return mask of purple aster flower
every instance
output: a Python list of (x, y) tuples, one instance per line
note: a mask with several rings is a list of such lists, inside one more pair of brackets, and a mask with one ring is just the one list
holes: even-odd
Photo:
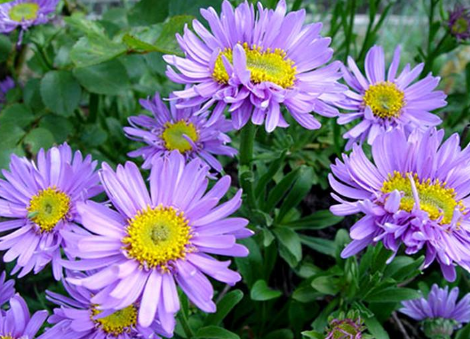
[(102, 191), (97, 173), (93, 171), (98, 163), (87, 156), (84, 160), (79, 150), (73, 154), (71, 149), (66, 143), (48, 151), (40, 150), (37, 157), (37, 164), (15, 155), (11, 155), (10, 171), (3, 170), (4, 179), (0, 180), (0, 216), (10, 220), (0, 222), (0, 232), (12, 231), (0, 238), (0, 250), (7, 250), (3, 257), (4, 262), (10, 262), (17, 259), (13, 274), (21, 270), (19, 277), (23, 277), (33, 270), (35, 274), (39, 272), (51, 261), (54, 276), (58, 281), (62, 275), (61, 254), (61, 248), (67, 244), (62, 235), (64, 231), (77, 227), (78, 216), (76, 208), (77, 202), (91, 198)]
[(453, 11), (449, 12), (449, 19), (448, 23), (449, 29), (452, 35), (456, 37), (457, 40), (464, 40), (470, 38), (470, 7), (456, 6)]
[(1, 81), (0, 82), (0, 108), (6, 101), (6, 96), (9, 90), (10, 90), (15, 87), (15, 85), (14, 80), (10, 77), (5, 78), (5, 80)]
[[(54, 309), (54, 314), (48, 318), (48, 322), (55, 325), (48, 329), (37, 339), (124, 339), (145, 338), (149, 339), (158, 338), (156, 332), (167, 336), (171, 336), (170, 332), (166, 334), (156, 320), (150, 327), (144, 328), (137, 324), (138, 305), (131, 305), (121, 310), (114, 312), (100, 311), (90, 302), (94, 292), (82, 287), (71, 285), (63, 280), (63, 285), (70, 296), (68, 297), (52, 292), (46, 290), (47, 299), (60, 307)], [(86, 274), (75, 274), (76, 277), (86, 278)]]
[(331, 207), (331, 211), (337, 215), (349, 215), (359, 213), (365, 214), (351, 229), (350, 235), (353, 240), (342, 252), (342, 257), (346, 258), (358, 252), (370, 244), (382, 241), (385, 247), (396, 253), (402, 245), (408, 255), (416, 253), (422, 249), (426, 250), (425, 268), (437, 259), (446, 279), (452, 282), (456, 276), (454, 264), (458, 264), (470, 271), (470, 216), (468, 207), (470, 206), (469, 155), (470, 148), (461, 151), (459, 144), (459, 136), (455, 134), (441, 144), (444, 134), (443, 130), (437, 131), (433, 128), (425, 132), (416, 130), (407, 137), (404, 131), (397, 129), (378, 135), (372, 146), (372, 163), (365, 155), (360, 146), (354, 145), (351, 155), (343, 155), (343, 161), (337, 160), (329, 177), (330, 184), (334, 191), (352, 201), (347, 201), (335, 194), (332, 195), (340, 204)]
[(449, 293), (449, 287), (441, 288), (434, 284), (427, 298), (422, 297), (418, 299), (403, 302), (403, 308), (400, 309), (401, 312), (418, 321), (423, 321), (423, 329), (429, 338), (450, 338), (454, 330), (461, 327), (461, 325), (470, 322), (470, 294), (468, 294), (457, 303), (457, 299), (459, 294), (459, 287), (454, 287)]
[(205, 104), (203, 108), (216, 104), (214, 111), (218, 112), (229, 106), (235, 128), (240, 130), (250, 119), (254, 124), (261, 125), (266, 121), (266, 130), (270, 132), (277, 127), (287, 127), (288, 124), (281, 113), (281, 105), (285, 106), (296, 121), (306, 129), (319, 129), (320, 123), (309, 113), (313, 111), (323, 116), (332, 117), (337, 116), (338, 110), (331, 105), (342, 99), (345, 88), (336, 81), (341, 77), (339, 61), (322, 68), (332, 57), (333, 51), (329, 46), (332, 39), (320, 37), (321, 23), (303, 25), (305, 17), (305, 10), (296, 11), (286, 15), (286, 1), (281, 0), (275, 10), (264, 9), (258, 2), (256, 14), (253, 5), (246, 1), (234, 9), (228, 0), (224, 0), (220, 17), (212, 7), (200, 10), (202, 15), (207, 21), (211, 31), (195, 19), (192, 26), (197, 35), (186, 27), (183, 36), (177, 35), (178, 42), (185, 54), (184, 58), (171, 55), (164, 56), (165, 61), (175, 68), (168, 66), (167, 75), (172, 81), (188, 85), (185, 90), (174, 92), (177, 97), (187, 99), (186, 106)]
[(9, 33), (19, 27), (23, 30), (27, 30), (29, 27), (46, 23), (49, 19), (49, 15), (54, 12), (59, 1), (60, 0), (15, 0), (0, 4), (0, 33)]
[(172, 333), (175, 325), (174, 315), (180, 308), (176, 284), (196, 306), (206, 312), (215, 312), (216, 306), (212, 300), (213, 288), (205, 274), (217, 280), (232, 285), (240, 280), (240, 275), (228, 268), (230, 261), (221, 262), (211, 257), (210, 254), (242, 257), (248, 255), (248, 249), (236, 243), (237, 239), (251, 236), (252, 232), (245, 227), (249, 221), (241, 218), (227, 218), (241, 205), (241, 191), (237, 192), (233, 198), (218, 206), (219, 201), (230, 188), (230, 176), (223, 176), (207, 193), (209, 167), (203, 164), (200, 159), (193, 159), (187, 164), (180, 152), (174, 151), (167, 157), (157, 159), (153, 164), (150, 176), (150, 195), (137, 166), (131, 162), (118, 166), (116, 173), (104, 163), (100, 176), (106, 192), (117, 212), (106, 206), (90, 201), (78, 204), (84, 227), (94, 235), (68, 233), (68, 240), (75, 243), (65, 249), (83, 260), (68, 264), (70, 269), (99, 269), (98, 273), (82, 279), (68, 279), (73, 283), (87, 288), (100, 290), (91, 300), (101, 310), (120, 310), (139, 302), (138, 323), (144, 327), (150, 326), (158, 318), (165, 332)]
[(422, 72), (424, 64), (420, 64), (411, 70), (410, 65), (406, 65), (401, 74), (397, 76), (400, 58), (400, 47), (396, 48), (387, 76), (385, 72), (384, 48), (374, 45), (366, 55), (365, 64), (366, 77), (364, 77), (351, 57), (348, 58), (348, 64), (351, 72), (343, 66), (343, 77), (351, 90), (346, 92), (347, 99), (339, 105), (345, 109), (354, 111), (341, 115), (338, 119), (338, 124), (345, 124), (360, 118), (360, 122), (345, 134), (344, 138), (349, 139), (346, 149), (350, 150), (354, 143), (367, 141), (371, 145), (377, 136), (387, 130), (399, 127), (404, 128), (409, 131), (416, 129), (425, 130), (430, 127), (440, 125), (441, 119), (436, 115), (429, 112), (446, 105), (446, 94), (441, 91), (433, 91), (439, 83), (440, 78), (429, 75), (423, 79), (411, 84)]
[(214, 115), (208, 121), (207, 116), (208, 112), (198, 115), (194, 113), (200, 108), (196, 107), (184, 108), (177, 109), (175, 100), (170, 102), (170, 110), (166, 107), (157, 92), (153, 100), (140, 100), (141, 105), (153, 114), (153, 117), (143, 115), (130, 117), (129, 121), (132, 126), (123, 128), (127, 137), (134, 140), (145, 142), (147, 146), (127, 154), (132, 157), (142, 156), (145, 160), (142, 168), (149, 169), (154, 159), (167, 155), (173, 150), (177, 150), (184, 155), (187, 160), (198, 156), (205, 160), (211, 167), (220, 172), (223, 168), (220, 163), (212, 154), (234, 156), (237, 150), (225, 145), (232, 140), (224, 133), (232, 130), (232, 124), (222, 114)]
[(442, 318), (456, 320), (460, 325), (470, 322), (470, 294), (468, 294), (461, 300), (457, 304), (457, 299), (459, 295), (459, 287), (454, 287), (449, 293), (449, 287), (439, 288), (438, 285), (434, 284), (427, 298), (422, 297), (418, 299), (406, 301), (403, 302), (403, 308), (399, 311), (418, 321), (429, 319)]
[(26, 303), (22, 297), (17, 294), (11, 298), (9, 302), (10, 308), (5, 312), (0, 312), (0, 338), (11, 339), (33, 339), (48, 316), (48, 311), (38, 311), (31, 317)]
[(0, 308), (9, 300), (14, 296), (15, 292), (14, 286), (15, 282), (16, 281), (12, 280), (5, 281), (6, 277), (6, 273), (2, 272), (0, 276)]

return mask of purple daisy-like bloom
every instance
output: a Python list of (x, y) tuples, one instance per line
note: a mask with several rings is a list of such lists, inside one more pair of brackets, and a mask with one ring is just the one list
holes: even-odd
[(409, 131), (416, 129), (425, 130), (430, 127), (440, 125), (441, 119), (436, 115), (429, 112), (446, 105), (446, 94), (441, 91), (433, 91), (439, 83), (440, 77), (434, 77), (430, 74), (425, 78), (412, 84), (422, 71), (425, 64), (420, 64), (411, 70), (410, 65), (406, 65), (401, 74), (397, 76), (400, 59), (400, 47), (396, 48), (391, 65), (386, 75), (383, 47), (373, 46), (367, 54), (365, 61), (365, 78), (352, 58), (348, 57), (348, 64), (352, 73), (343, 65), (343, 76), (350, 89), (346, 94), (347, 99), (340, 104), (342, 108), (353, 111), (341, 115), (338, 119), (338, 124), (346, 124), (357, 119), (362, 120), (344, 135), (344, 138), (349, 139), (345, 149), (350, 149), (354, 143), (367, 141), (371, 145), (377, 136), (390, 129), (403, 128)]
[(17, 294), (11, 298), (9, 302), (10, 308), (4, 312), (0, 312), (0, 338), (13, 339), (33, 339), (48, 316), (48, 311), (38, 311), (31, 317), (26, 303), (22, 297)]
[(470, 38), (470, 7), (456, 6), (449, 14), (448, 26), (451, 34), (456, 37), (457, 40), (464, 40)]
[(2, 272), (0, 276), (0, 308), (9, 300), (14, 296), (15, 292), (14, 286), (15, 282), (14, 280), (9, 280), (5, 281), (6, 277), (6, 273)]
[(10, 90), (15, 87), (15, 83), (13, 79), (11, 77), (7, 77), (2, 81), (0, 81), (0, 109), (3, 103), (4, 104), (6, 100), (6, 95), (8, 92)]
[[(54, 314), (48, 318), (48, 322), (55, 325), (48, 329), (37, 339), (53, 339), (57, 338), (66, 339), (131, 339), (138, 338), (155, 339), (160, 337), (155, 333), (160, 333), (167, 336), (171, 336), (170, 332), (166, 334), (156, 320), (150, 327), (144, 328), (137, 324), (137, 320), (138, 306), (132, 305), (122, 310), (113, 313), (100, 311), (90, 302), (94, 292), (83, 287), (71, 285), (63, 280), (63, 285), (70, 297), (64, 296), (50, 291), (46, 291), (47, 299), (60, 307), (54, 309)], [(82, 274), (75, 274), (75, 276), (84, 278), (88, 275)]]
[(173, 150), (177, 150), (184, 155), (186, 159), (191, 159), (199, 156), (218, 172), (222, 171), (222, 165), (213, 155), (222, 155), (233, 156), (237, 153), (235, 149), (225, 145), (232, 140), (224, 133), (232, 130), (232, 124), (222, 114), (213, 116), (208, 121), (207, 116), (208, 112), (198, 115), (194, 113), (200, 108), (196, 107), (184, 108), (175, 108), (178, 102), (170, 101), (170, 110), (163, 102), (157, 92), (153, 100), (140, 100), (141, 105), (153, 114), (153, 117), (143, 115), (130, 117), (129, 121), (132, 127), (124, 127), (125, 134), (130, 139), (144, 142), (148, 145), (128, 154), (131, 158), (142, 156), (144, 160), (143, 168), (149, 169), (154, 159), (164, 156), (168, 156)]
[(0, 5), (0, 33), (9, 33), (19, 27), (23, 30), (25, 30), (32, 26), (46, 23), (49, 19), (49, 15), (55, 11), (59, 0), (14, 0), (1, 4)]
[(66, 143), (58, 147), (54, 147), (46, 152), (42, 149), (38, 153), (37, 164), (24, 158), (20, 158), (15, 155), (11, 155), (10, 171), (3, 170), (4, 179), (0, 180), (0, 216), (10, 220), (0, 222), (0, 232), (12, 231), (0, 238), (0, 250), (7, 250), (2, 259), (7, 263), (17, 259), (13, 274), (21, 271), (18, 277), (22, 277), (33, 270), (35, 274), (42, 270), (48, 263), (52, 262), (53, 275), (58, 280), (62, 277), (61, 248), (66, 245), (62, 232), (77, 227), (78, 215), (76, 208), (77, 202), (91, 198), (102, 191), (97, 174), (94, 170), (97, 164), (89, 155), (84, 159), (79, 151), (72, 153), (71, 149)]
[(231, 114), (234, 127), (240, 130), (250, 119), (254, 124), (261, 125), (266, 121), (266, 130), (270, 132), (277, 127), (287, 127), (288, 124), (281, 113), (281, 105), (285, 106), (292, 116), (299, 124), (308, 129), (317, 129), (322, 125), (311, 115), (312, 111), (324, 116), (333, 117), (338, 115), (338, 110), (331, 105), (344, 98), (345, 87), (336, 81), (341, 77), (339, 61), (322, 68), (332, 57), (333, 51), (329, 46), (332, 39), (320, 37), (321, 23), (304, 25), (305, 10), (295, 11), (286, 15), (286, 0), (280, 0), (275, 10), (264, 9), (259, 2), (256, 13), (253, 5), (246, 1), (234, 9), (228, 0), (224, 0), (220, 17), (212, 7), (200, 10), (202, 15), (207, 21), (211, 31), (195, 19), (192, 26), (196, 34), (186, 27), (183, 36), (177, 35), (178, 42), (185, 54), (184, 58), (171, 55), (164, 56), (165, 61), (175, 68), (168, 66), (167, 75), (172, 81), (188, 85), (185, 90), (173, 92), (178, 98), (189, 99), (184, 106), (205, 104), (203, 108), (211, 106), (216, 103), (213, 114), (219, 114), (227, 105)]
[(455, 134), (441, 144), (444, 134), (443, 130), (437, 131), (433, 128), (425, 132), (417, 130), (407, 136), (404, 131), (397, 129), (378, 135), (372, 146), (373, 163), (368, 159), (359, 145), (354, 145), (352, 153), (348, 156), (343, 154), (343, 161), (337, 160), (331, 168), (334, 175), (330, 174), (329, 181), (334, 191), (353, 201), (347, 201), (335, 194), (331, 194), (340, 204), (331, 207), (331, 211), (337, 215), (349, 215), (359, 213), (365, 214), (350, 230), (350, 235), (353, 240), (341, 253), (344, 258), (353, 255), (369, 245), (381, 241), (385, 247), (396, 253), (402, 245), (406, 253), (410, 255), (426, 248), (425, 268), (437, 259), (446, 279), (453, 281), (456, 275), (454, 264), (458, 264), (470, 271), (470, 254), (468, 250), (470, 243), (470, 183), (468, 179), (470, 149), (461, 150), (459, 144), (459, 136)]
[(441, 318), (445, 319), (454, 320), (458, 323), (458, 326), (470, 322), (470, 294), (467, 295), (457, 303), (457, 299), (459, 295), (459, 287), (454, 287), (449, 293), (449, 287), (441, 288), (434, 284), (427, 298), (422, 297), (422, 298), (402, 302), (403, 306), (399, 311), (418, 321), (429, 319)]
[(81, 215), (83, 226), (94, 235), (69, 233), (68, 239), (76, 244), (65, 249), (83, 260), (68, 264), (68, 268), (80, 270), (99, 269), (99, 272), (83, 279), (68, 279), (73, 283), (87, 288), (100, 290), (91, 300), (101, 310), (120, 310), (138, 302), (140, 306), (138, 314), (138, 324), (147, 328), (158, 318), (165, 332), (172, 333), (175, 325), (174, 315), (180, 307), (176, 286), (177, 284), (193, 303), (205, 312), (214, 312), (216, 307), (213, 301), (213, 286), (204, 274), (222, 282), (232, 285), (241, 279), (239, 274), (229, 269), (230, 261), (221, 262), (212, 258), (210, 254), (242, 257), (248, 255), (248, 250), (235, 241), (252, 235), (252, 231), (246, 228), (248, 221), (241, 218), (227, 218), (241, 206), (241, 191), (237, 192), (233, 198), (218, 206), (219, 201), (230, 188), (230, 176), (223, 176), (207, 193), (209, 167), (196, 158), (187, 163), (179, 152), (175, 151), (168, 156), (156, 160), (153, 164), (149, 180), (150, 194), (137, 166), (131, 162), (118, 166), (116, 172), (104, 163), (100, 176), (106, 192), (117, 212), (106, 206), (89, 201), (79, 204), (78, 208)]

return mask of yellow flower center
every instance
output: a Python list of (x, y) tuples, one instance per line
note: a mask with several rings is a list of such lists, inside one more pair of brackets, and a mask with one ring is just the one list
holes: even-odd
[(43, 232), (48, 232), (52, 230), (60, 220), (66, 216), (70, 209), (70, 198), (64, 193), (58, 190), (54, 187), (49, 187), (49, 188), (39, 191), (38, 194), (34, 195), (30, 201), (29, 207), (27, 207), (29, 219), (38, 225)]
[(125, 332), (129, 332), (132, 326), (136, 325), (137, 313), (136, 307), (132, 305), (125, 308), (117, 311), (108, 316), (101, 318), (96, 318), (94, 317), (102, 312), (102, 311), (96, 309), (92, 309), (92, 320), (105, 332), (112, 335), (117, 336)]
[(36, 3), (20, 3), (16, 5), (15, 5), (10, 9), (9, 14), (10, 18), (15, 21), (20, 22), (24, 20), (32, 20), (37, 18), (37, 14), (39, 9), (39, 5)]
[(123, 240), (126, 249), (129, 256), (139, 261), (148, 267), (158, 267), (165, 271), (168, 267), (168, 262), (184, 258), (187, 252), (191, 237), (188, 221), (184, 218), (183, 214), (172, 207), (167, 207), (159, 206), (155, 208), (148, 208), (138, 213), (134, 218), (130, 220), (127, 230), (128, 234)]
[(2, 335), (1, 334), (0, 339), (16, 339), (14, 338), (10, 335)]
[(195, 124), (185, 122), (183, 119), (175, 123), (166, 123), (165, 128), (162, 134), (162, 137), (165, 142), (165, 147), (169, 150), (177, 150), (183, 153), (192, 149), (192, 145), (190, 143), (183, 135), (185, 135), (194, 142), (198, 140), (198, 134), (194, 125)]
[[(462, 201), (457, 201), (455, 191), (451, 188), (447, 188), (445, 182), (441, 183), (438, 179), (434, 180), (428, 179), (420, 180), (416, 173), (412, 177), (416, 186), (420, 202), (420, 209), (427, 212), (431, 220), (436, 220), (442, 217), (441, 225), (449, 224), (452, 220), (454, 212), (456, 208), (463, 212), (465, 208)], [(406, 175), (404, 176), (400, 173), (395, 171), (393, 175), (389, 174), (389, 179), (383, 183), (382, 192), (387, 193), (397, 190), (403, 193), (400, 204), (400, 209), (411, 212), (415, 204), (410, 178)]]
[(404, 95), (403, 91), (399, 90), (394, 83), (387, 81), (371, 85), (365, 92), (363, 100), (365, 106), (369, 106), (375, 116), (386, 119), (396, 118), (399, 116), (404, 105)]
[[(284, 88), (289, 88), (293, 86), (296, 78), (296, 68), (293, 61), (288, 58), (285, 51), (277, 48), (273, 50), (269, 48), (264, 51), (262, 47), (254, 45), (250, 48), (247, 43), (242, 44), (246, 54), (247, 69), (251, 72), (251, 82), (256, 84), (264, 82), (272, 82)], [(224, 84), (228, 84), (229, 76), (223, 63), (222, 55), (226, 57), (229, 62), (233, 63), (233, 53), (232, 49), (224, 49), (219, 55), (216, 61), (212, 76), (218, 82)]]

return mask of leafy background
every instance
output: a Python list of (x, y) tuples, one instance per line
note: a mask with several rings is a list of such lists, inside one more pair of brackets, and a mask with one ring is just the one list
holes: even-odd
[[(339, 218), (327, 211), (332, 202), (327, 181), (330, 163), (341, 154), (345, 143), (341, 136), (347, 127), (337, 125), (334, 119), (322, 119), (323, 128), (316, 131), (307, 131), (291, 121), (291, 127), (268, 134), (261, 128), (257, 132), (253, 161), (223, 158), (225, 171), (233, 177), (234, 189), (241, 182), (253, 182), (253, 190), (238, 213), (250, 219), (250, 226), (257, 234), (243, 242), (251, 250), (248, 258), (236, 259), (234, 265), (242, 274), (243, 282), (232, 288), (216, 283), (217, 314), (206, 315), (197, 310), (183, 298), (182, 316), (191, 327), (184, 329), (179, 322), (175, 337), (186, 338), (190, 332), (194, 338), (256, 338), (277, 339), (302, 338), (301, 331), (324, 331), (330, 316), (353, 309), (359, 311), (374, 338), (380, 339), (404, 337), (398, 326), (404, 326), (410, 338), (422, 338), (416, 323), (396, 313), (401, 301), (417, 297), (417, 289), (427, 291), (432, 283), (444, 284), (438, 266), (420, 273), (423, 257), (399, 255), (389, 266), (385, 262), (390, 253), (381, 246), (368, 248), (362, 256), (343, 260), (338, 255), (349, 239), (347, 230), (355, 222), (355, 217)], [(157, 91), (164, 96), (181, 87), (166, 79), (163, 54), (181, 54), (174, 36), (195, 18), (201, 19), (198, 9), (212, 6), (219, 12), (221, 0), (153, 0), (105, 2), (65, 0), (59, 5), (58, 16), (49, 24), (35, 27), (26, 33), (21, 48), (14, 48), (19, 34), (0, 35), (0, 79), (11, 74), (22, 85), (8, 92), (7, 101), (0, 113), (0, 168), (7, 167), (11, 153), (34, 158), (40, 148), (67, 141), (72, 147), (114, 165), (128, 160), (126, 154), (140, 145), (125, 138), (122, 130), (129, 116), (142, 112), (137, 100), (151, 96)], [(469, 141), (470, 77), (470, 46), (449, 36), (446, 24), (447, 11), (453, 8), (454, 1), (423, 0), (419, 1), (356, 0), (320, 1), (288, 0), (288, 9), (306, 8), (308, 22), (320, 21), (324, 23), (323, 35), (331, 37), (336, 59), (344, 61), (349, 54), (361, 65), (368, 49), (375, 43), (384, 45), (388, 59), (398, 43), (403, 47), (402, 64), (426, 62), (426, 70), (442, 76), (441, 87), (447, 92), (449, 105), (437, 113), (443, 118), (447, 134), (460, 132), (465, 146)], [(44, 295), (45, 289), (64, 292), (47, 269), (35, 276), (29, 276), (16, 282), (17, 289), (26, 299), (32, 311), (52, 308)], [(458, 279), (451, 286), (458, 285), (464, 293), (470, 292), (469, 274), (459, 270)], [(470, 329), (467, 325), (456, 338), (469, 338)], [(240, 133), (233, 132), (233, 146), (239, 148)], [(275, 7), (277, 0), (260, 1), (267, 7)], [(316, 338), (313, 332), (305, 332), (304, 336)], [(235, 6), (241, 1), (231, 1)]]

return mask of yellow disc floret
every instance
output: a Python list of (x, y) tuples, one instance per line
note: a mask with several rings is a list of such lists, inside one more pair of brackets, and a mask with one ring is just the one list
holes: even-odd
[(101, 318), (96, 318), (96, 314), (97, 315), (103, 312), (94, 308), (92, 310), (92, 320), (105, 332), (112, 335), (117, 336), (125, 332), (129, 332), (132, 326), (136, 325), (137, 316), (137, 312), (136, 307), (132, 305), (125, 308), (117, 311), (105, 317)]
[(39, 5), (36, 3), (20, 3), (15, 5), (10, 9), (9, 13), (9, 17), (13, 20), (17, 22), (21, 22), (24, 20), (32, 20), (37, 18), (37, 14), (39, 9)]
[(127, 229), (128, 236), (123, 239), (126, 249), (129, 256), (139, 261), (147, 267), (158, 267), (165, 271), (168, 267), (168, 263), (175, 260), (184, 258), (187, 252), (191, 237), (189, 222), (184, 218), (183, 213), (179, 212), (173, 207), (165, 207), (159, 206), (155, 208), (148, 208), (138, 213), (134, 218), (130, 220)]
[(0, 335), (0, 339), (15, 339), (10, 335)]
[[(251, 74), (250, 82), (257, 84), (264, 82), (272, 82), (284, 88), (289, 88), (293, 86), (296, 78), (296, 68), (293, 61), (288, 58), (285, 51), (279, 48), (273, 49), (269, 48), (265, 50), (260, 46), (254, 45), (250, 47), (247, 43), (243, 43), (243, 47), (245, 51), (247, 68)], [(212, 76), (218, 83), (228, 84), (229, 76), (224, 66), (222, 56), (225, 56), (231, 64), (233, 60), (233, 50), (226, 48), (221, 52), (216, 60)]]
[(188, 151), (192, 149), (192, 144), (183, 136), (185, 135), (194, 142), (198, 140), (198, 134), (194, 124), (188, 122), (181, 120), (175, 123), (166, 122), (164, 130), (162, 134), (162, 138), (165, 143), (165, 147), (169, 150), (177, 150), (183, 153)]
[(365, 106), (369, 106), (373, 114), (378, 117), (386, 119), (396, 118), (400, 116), (404, 103), (404, 92), (398, 89), (398, 87), (392, 82), (387, 81), (371, 85), (365, 92), (363, 99)]
[(435, 220), (442, 218), (440, 222), (441, 225), (449, 224), (452, 220), (455, 209), (457, 208), (463, 212), (465, 208), (462, 201), (457, 201), (455, 191), (451, 188), (447, 188), (445, 182), (441, 182), (437, 179), (433, 180), (429, 179), (420, 180), (416, 174), (408, 173), (405, 175), (395, 171), (393, 175), (389, 174), (388, 180), (383, 183), (382, 192), (387, 193), (397, 190), (403, 194), (400, 204), (400, 209), (410, 212), (416, 203), (412, 192), (411, 179), (414, 180), (420, 203), (420, 209), (428, 213), (430, 219)]
[(52, 231), (56, 224), (66, 216), (70, 209), (70, 203), (71, 201), (68, 195), (58, 190), (54, 187), (50, 187), (40, 191), (35, 195), (33, 196), (27, 209), (28, 211), (28, 216), (34, 223), (38, 225), (42, 232), (47, 232)]

